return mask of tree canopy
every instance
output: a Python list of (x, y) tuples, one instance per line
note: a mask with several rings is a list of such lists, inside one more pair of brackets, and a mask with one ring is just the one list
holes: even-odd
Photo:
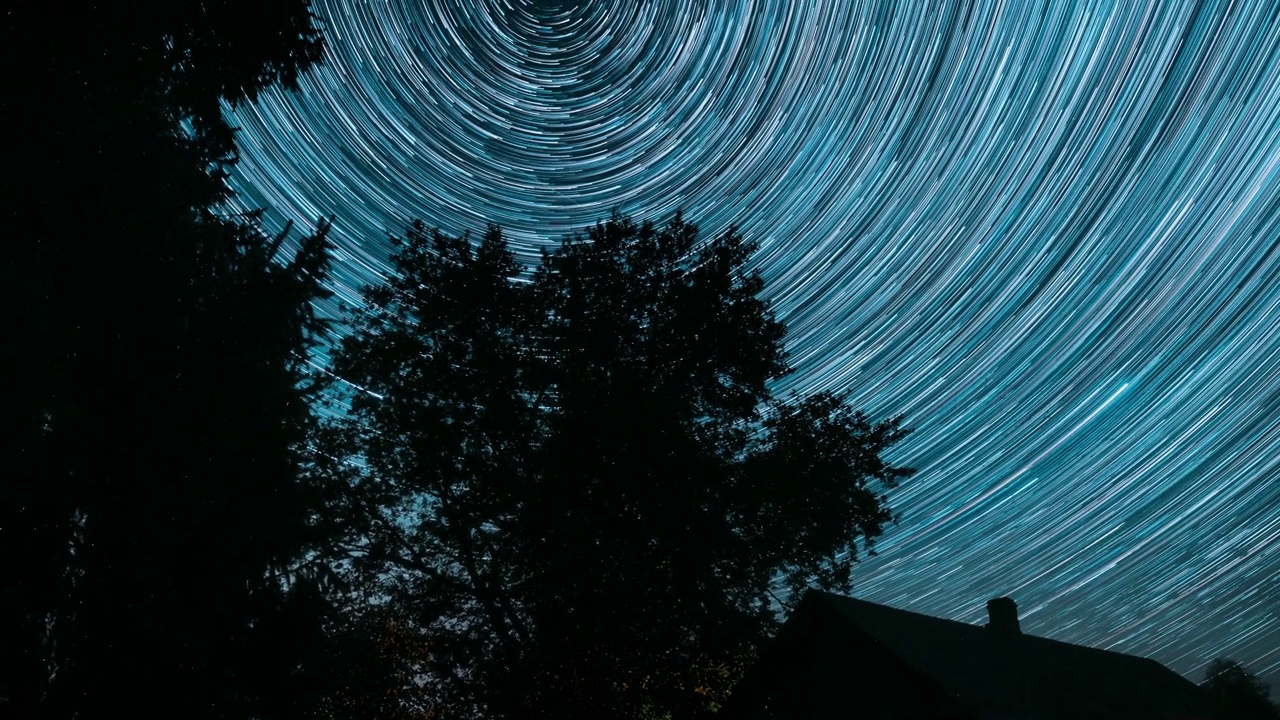
[(1220, 710), (1233, 720), (1280, 720), (1280, 708), (1270, 700), (1269, 687), (1239, 663), (1228, 658), (1217, 658), (1207, 667), (1200, 687), (1209, 694)]
[(347, 537), (355, 565), (365, 570), (370, 594), (400, 609), (431, 647), (421, 666), (424, 693), (452, 717), (632, 717), (652, 711), (692, 717), (716, 706), (775, 623), (775, 585), (849, 590), (851, 566), (893, 520), (884, 492), (912, 472), (882, 457), (907, 432), (897, 417), (875, 422), (834, 395), (774, 398), (771, 385), (788, 372), (784, 328), (761, 297), (762, 279), (747, 267), (754, 245), (732, 230), (706, 242), (678, 215), (662, 227), (616, 215), (566, 240), (531, 271), (518, 265), (496, 226), (475, 243), (414, 225), (399, 242), (393, 278), (368, 290), (351, 332), (334, 355), (332, 373), (352, 383), (348, 412), (334, 426), (331, 456), (348, 458), (348, 515), (362, 518)]
[(225, 171), (234, 160), (234, 135), (222, 116), (221, 101), (244, 101), (274, 82), (291, 83), (320, 56), (321, 40), (306, 0), (270, 3), (219, 0), (137, 4), (17, 2), (0, 21), (0, 49), (7, 69), (3, 99), (6, 129), (13, 143), (0, 178), (0, 205), (7, 228), (0, 287), (10, 317), (0, 355), (0, 400), (6, 427), (0, 443), (7, 465), (0, 481), (0, 701), (0, 713), (15, 717), (182, 714), (189, 717), (271, 717), (294, 712), (297, 665), (319, 633), (320, 592), (298, 569), (316, 540), (302, 444), (310, 431), (315, 387), (306, 356), (322, 329), (311, 303), (325, 294), (327, 222), (301, 241), (266, 233), (253, 217), (227, 217)]

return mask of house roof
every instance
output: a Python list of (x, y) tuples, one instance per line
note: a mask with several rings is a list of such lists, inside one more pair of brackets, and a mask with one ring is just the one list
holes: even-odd
[(878, 645), (936, 683), (954, 702), (981, 717), (1058, 718), (1091, 718), (1097, 720), (1163, 720), (1210, 717), (1197, 687), (1157, 662), (1148, 659), (923, 615), (829, 593), (810, 591), (800, 606), (825, 617), (843, 619)]

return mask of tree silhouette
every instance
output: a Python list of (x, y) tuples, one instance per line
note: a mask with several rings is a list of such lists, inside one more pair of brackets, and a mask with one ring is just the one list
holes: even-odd
[(906, 434), (897, 418), (875, 423), (834, 395), (774, 399), (769, 384), (789, 372), (783, 345), (785, 330), (759, 296), (763, 281), (745, 266), (754, 247), (732, 230), (706, 243), (679, 215), (663, 228), (616, 216), (562, 242), (531, 274), (517, 264), (495, 226), (476, 245), (413, 225), (398, 247), (395, 278), (366, 290), (366, 303), (334, 358), (333, 371), (355, 387), (331, 454), (351, 458), (350, 507), (362, 508), (365, 524), (349, 534), (350, 552), (374, 583), (370, 591), (400, 610), (431, 643), (421, 689), (455, 717), (578, 717), (695, 716), (715, 707), (775, 623), (771, 587), (780, 573), (788, 585), (848, 590), (851, 565), (893, 519), (881, 492), (912, 472), (886, 462), (880, 455)]
[(322, 329), (310, 306), (323, 292), (327, 223), (300, 241), (268, 235), (250, 218), (225, 218), (218, 204), (228, 196), (224, 173), (234, 158), (233, 133), (222, 118), (220, 101), (244, 101), (272, 82), (292, 83), (320, 55), (320, 38), (304, 0), (268, 4), (222, 0), (136, 4), (19, 2), (0, 19), (0, 52), (7, 68), (3, 99), (10, 149), (0, 179), (0, 210), (7, 226), (0, 289), (10, 315), (0, 356), (0, 401), (6, 469), (0, 481), (0, 709), (7, 716), (52, 718), (111, 714), (268, 717), (294, 713), (302, 702), (295, 692), (299, 658), (319, 642), (320, 580), (300, 570), (308, 549), (317, 542), (301, 446), (310, 431), (313, 388), (305, 354)]
[(1257, 678), (1238, 662), (1225, 658), (1217, 658), (1207, 667), (1200, 687), (1209, 694), (1229, 720), (1272, 720), (1280, 718), (1280, 709), (1270, 701), (1268, 685)]

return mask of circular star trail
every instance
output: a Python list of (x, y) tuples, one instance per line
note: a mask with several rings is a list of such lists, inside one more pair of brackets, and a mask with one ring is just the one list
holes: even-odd
[(234, 113), (243, 158), (233, 179), (245, 207), (266, 207), (274, 224), (337, 214), (338, 294), (351, 303), (387, 270), (388, 238), (414, 217), (453, 233), (501, 224), (522, 258), (617, 209), (660, 221), (680, 208), (709, 235), (734, 224), (762, 245), (756, 260), (790, 336), (795, 372), (780, 391), (849, 390), (856, 404), (879, 416), (903, 413), (916, 431), (895, 454), (920, 472), (891, 497), (902, 518), (859, 569), (858, 596), (929, 614), (981, 623), (987, 597), (1012, 595), (1030, 633), (1152, 657), (1195, 679), (1211, 658), (1226, 654), (1280, 684), (1280, 230), (1280, 7), (1271, 2), (877, 3), (843, 0), (638, 0), (634, 2), (316, 0), (330, 46), (324, 65), (305, 79), (298, 94), (272, 93)]

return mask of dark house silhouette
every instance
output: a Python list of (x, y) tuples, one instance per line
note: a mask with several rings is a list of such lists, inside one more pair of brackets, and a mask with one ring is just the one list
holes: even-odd
[(838, 718), (892, 720), (1196, 720), (1215, 718), (1196, 685), (1153, 660), (1021, 634), (1015, 602), (1007, 597), (988, 601), (989, 625), (982, 627), (918, 614), (823, 592), (809, 591), (730, 697), (719, 716), (724, 720), (822, 720)]

